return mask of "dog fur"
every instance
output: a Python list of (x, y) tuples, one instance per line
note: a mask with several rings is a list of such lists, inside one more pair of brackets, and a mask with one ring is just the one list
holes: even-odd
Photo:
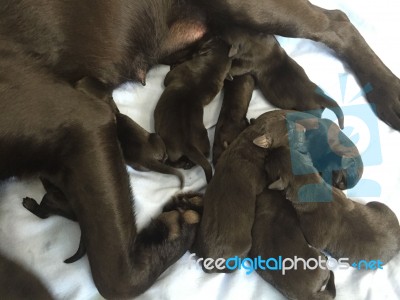
[[(285, 258), (293, 258), (297, 257), (307, 260), (311, 258), (315, 259), (319, 261), (319, 258), (326, 259), (325, 255), (314, 248), (309, 246), (300, 228), (296, 213), (291, 203), (287, 201), (283, 192), (266, 189), (257, 197), (255, 218), (252, 230), (252, 247), (249, 253), (249, 257), (255, 258), (260, 257), (264, 259), (271, 258), (277, 258), (281, 256)], [(307, 269), (303, 269), (300, 262), (298, 269), (294, 270), (287, 270), (283, 276), (280, 271), (266, 269), (264, 270), (258, 268), (257, 272), (263, 279), (271, 284), (280, 291), (283, 295), (289, 299), (334, 299), (336, 294), (333, 273), (327, 269), (318, 268), (314, 270)], [(321, 290), (326, 285), (326, 289)]]
[[(274, 136), (268, 140), (264, 140), (265, 145), (270, 143), (274, 139), (278, 142), (278, 137), (286, 135), (286, 126), (276, 127), (276, 123), (285, 123), (284, 119), (279, 111), (274, 111), (269, 114), (268, 120), (263, 127), (257, 126), (249, 126), (242, 132), (222, 154), (216, 167), (214, 175), (206, 190), (203, 200), (203, 214), (193, 247), (193, 251), (200, 257), (213, 258), (228, 258), (236, 255), (241, 257), (246, 256), (252, 245), (251, 230), (254, 220), (256, 196), (263, 191), (266, 181), (264, 167), (264, 161), (268, 150), (259, 147), (254, 144), (253, 140), (268, 131)], [(217, 270), (203, 269), (208, 272)]]
[[(220, 22), (249, 28), (266, 33), (307, 38), (322, 42), (333, 49), (353, 70), (362, 86), (369, 82), (376, 88), (366, 96), (368, 101), (376, 105), (377, 116), (395, 129), (400, 129), (400, 82), (374, 53), (342, 12), (322, 9), (304, 0), (233, 1), (219, 0), (196, 0), (185, 2), (173, 0), (106, 1), (80, 0), (63, 1), (29, 0), (4, 1), (0, 6), (0, 68), (2, 72), (0, 84), (1, 115), (0, 120), (0, 179), (40, 173), (58, 187), (69, 200), (81, 227), (95, 284), (105, 298), (125, 298), (140, 294), (150, 286), (166, 268), (179, 258), (192, 242), (196, 226), (183, 221), (179, 238), (169, 241), (162, 221), (155, 222), (137, 234), (128, 175), (120, 144), (117, 138), (115, 114), (109, 104), (94, 99), (74, 89), (73, 84), (85, 77), (94, 78), (111, 89), (129, 79), (144, 83), (147, 70), (157, 63), (174, 55), (202, 38), (207, 30), (217, 32)], [(97, 214), (91, 213), (95, 206)]]
[(0, 258), (0, 289), (2, 292), (2, 299), (23, 299), (52, 300), (53, 298), (49, 293), (42, 283), (30, 272), (24, 268), (20, 265), (12, 261), (5, 257), (1, 253)]
[[(283, 109), (292, 110), (305, 111), (320, 117), (325, 108), (331, 109), (337, 116), (340, 127), (343, 128), (344, 124), (344, 118), (343, 113), (337, 102), (330, 98), (322, 92), (317, 93), (318, 88), (308, 77), (302, 67), (289, 57), (273, 35), (269, 35), (258, 32), (252, 32), (239, 28), (228, 29), (223, 35), (223, 39), (232, 45), (230, 55), (233, 59), (230, 75), (235, 76), (248, 73), (253, 75), (256, 80), (256, 84), (268, 101), (275, 106)], [(290, 82), (290, 88), (281, 84), (283, 82)]]
[(140, 171), (145, 171), (149, 170), (167, 174), (171, 174), (177, 176), (180, 182), (180, 187), (183, 188), (184, 184), (184, 178), (181, 172), (163, 163), (167, 158), (166, 147), (159, 135), (153, 133), (149, 133), (135, 122), (125, 115), (121, 114), (112, 98), (111, 91), (99, 82), (91, 78), (85, 77), (74, 84), (75, 88), (89, 96), (97, 98), (109, 103), (113, 110), (115, 111), (117, 124), (118, 136), (123, 152), (126, 163), (133, 168)]
[(215, 129), (213, 148), (213, 164), (216, 165), (219, 158), (224, 150), (225, 151), (229, 145), (249, 124), (246, 115), (255, 85), (253, 77), (249, 74), (244, 74), (233, 78), (232, 81), (226, 80), (224, 84), (224, 95), (221, 109)]
[(210, 145), (206, 129), (203, 123), (203, 107), (212, 101), (222, 88), (224, 80), (230, 68), (231, 60), (228, 56), (229, 46), (221, 40), (213, 39), (205, 42), (200, 50), (198, 55), (172, 69), (167, 75), (164, 81), (165, 89), (158, 102), (154, 112), (155, 130), (165, 142), (167, 149), (168, 156), (170, 161), (176, 162), (184, 156), (203, 167), (208, 182), (212, 179), (212, 168), (206, 157), (210, 151)]
[[(361, 261), (379, 260), (387, 264), (400, 250), (400, 226), (396, 215), (385, 204), (378, 202), (370, 202), (365, 205), (348, 199), (342, 191), (325, 183), (313, 166), (311, 159), (307, 153), (303, 153), (295, 149), (289, 149), (285, 147), (275, 149), (266, 160), (266, 171), (271, 178), (278, 178), (286, 192), (286, 198), (290, 200), (297, 214), (301, 228), (305, 237), (310, 244), (318, 249), (326, 251), (336, 258), (349, 258), (350, 263)], [(293, 175), (290, 156), (298, 161), (302, 161), (307, 175)]]

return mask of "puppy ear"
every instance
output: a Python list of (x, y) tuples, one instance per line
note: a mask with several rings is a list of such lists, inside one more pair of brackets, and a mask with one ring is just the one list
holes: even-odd
[(253, 143), (258, 146), (262, 148), (268, 149), (266, 148), (268, 148), (272, 145), (272, 141), (271, 137), (270, 137), (265, 134), (261, 136), (260, 136), (253, 140)]
[(228, 57), (231, 58), (236, 55), (237, 55), (239, 47), (237, 46), (239, 45), (234, 45), (236, 44), (232, 45), (229, 52)]
[(269, 189), (274, 190), (284, 190), (286, 186), (282, 178), (280, 177), (279, 179), (268, 186)]

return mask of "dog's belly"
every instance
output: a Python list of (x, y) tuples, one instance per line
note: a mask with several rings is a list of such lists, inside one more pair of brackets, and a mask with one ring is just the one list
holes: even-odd
[(70, 82), (74, 82), (86, 76), (93, 77), (110, 86), (116, 86), (127, 80), (134, 80), (143, 81), (148, 69), (159, 62), (163, 58), (187, 47), (201, 38), (206, 31), (204, 14), (197, 8), (190, 7), (175, 0), (139, 0), (135, 1), (125, 0), (112, 1), (104, 0), (75, 0), (65, 1), (57, 0), (49, 2), (44, 0), (17, 0), (12, 2), (7, 6), (0, 6), (0, 49), (9, 42), (18, 44), (21, 50), (38, 59), (41, 65), (47, 66), (59, 76)]

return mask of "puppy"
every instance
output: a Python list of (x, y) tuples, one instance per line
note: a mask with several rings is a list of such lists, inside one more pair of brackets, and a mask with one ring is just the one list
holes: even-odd
[(301, 117), (303, 120), (299, 122), (306, 127), (305, 137), (307, 144), (307, 149), (311, 157), (314, 166), (320, 173), (325, 182), (342, 190), (349, 189), (355, 186), (361, 178), (363, 173), (363, 163), (359, 152), (356, 146), (340, 129), (335, 123), (328, 119), (321, 119), (313, 118), (305, 120)]
[[(265, 158), (268, 150), (255, 145), (253, 141), (267, 131), (271, 133), (270, 139), (257, 140), (258, 144), (263, 144), (266, 148), (270, 147), (271, 141), (278, 141), (279, 137), (286, 135), (285, 119), (280, 111), (269, 112), (269, 119), (261, 126), (249, 126), (240, 134), (222, 154), (216, 167), (214, 175), (206, 190), (203, 200), (203, 214), (193, 247), (193, 251), (200, 257), (217, 259), (237, 256), (244, 257), (250, 249), (252, 244), (251, 231), (254, 219), (256, 196), (262, 192), (266, 183), (264, 164)], [(283, 123), (283, 126), (276, 127), (275, 123)], [(207, 272), (218, 270), (208, 269), (202, 268)]]
[[(273, 188), (280, 186), (286, 190), (286, 196), (291, 202), (297, 214), (301, 228), (307, 241), (318, 249), (326, 251), (336, 258), (348, 258), (351, 264), (363, 260), (369, 261), (374, 260), (379, 260), (383, 263), (389, 262), (400, 250), (400, 229), (399, 222), (396, 216), (385, 204), (377, 202), (370, 202), (364, 205), (348, 199), (340, 190), (325, 183), (312, 164), (309, 154), (285, 147), (280, 147), (271, 152), (266, 161), (266, 171), (269, 177), (277, 179), (280, 185), (273, 183), (268, 187)], [(291, 161), (302, 162), (306, 175), (293, 175)]]
[(180, 180), (180, 188), (182, 189), (184, 185), (184, 178), (181, 172), (174, 168), (165, 164), (164, 163), (168, 156), (166, 146), (160, 136), (155, 133), (149, 133), (139, 125), (123, 114), (118, 113), (116, 114), (117, 126), (117, 133), (119, 138), (126, 163), (137, 170), (144, 171), (149, 170), (161, 173), (174, 175)]
[[(295, 257), (307, 261), (310, 259), (318, 260), (327, 258), (314, 248), (309, 246), (300, 228), (299, 222), (297, 218), (296, 212), (290, 202), (285, 199), (285, 195), (280, 191), (273, 191), (265, 188), (262, 193), (257, 196), (255, 218), (252, 230), (252, 246), (248, 257), (266, 259), (271, 258), (277, 259), (279, 257), (295, 259)], [(333, 299), (335, 295), (334, 274), (327, 269), (326, 265), (321, 268), (319, 267), (313, 270), (304, 268), (304, 264), (300, 262), (297, 269), (286, 270), (284, 274), (279, 270), (264, 269), (257, 268), (257, 272), (263, 279), (271, 284), (280, 291), (283, 295), (289, 299)]]
[[(77, 221), (76, 216), (68, 200), (59, 188), (50, 183), (46, 178), (40, 177), (40, 179), (46, 192), (41, 201), (39, 205), (35, 199), (29, 197), (25, 197), (22, 203), (25, 208), (41, 219), (45, 219), (52, 215), (57, 215), (62, 216), (73, 221)], [(81, 235), (81, 238), (77, 252), (69, 258), (64, 261), (66, 263), (72, 263), (80, 259), (86, 253), (86, 249)]]
[(91, 97), (102, 100), (110, 104), (116, 115), (117, 129), (118, 136), (123, 152), (126, 163), (134, 169), (142, 171), (150, 170), (166, 174), (171, 174), (177, 176), (180, 182), (180, 188), (182, 189), (184, 185), (184, 178), (181, 172), (163, 163), (167, 158), (166, 148), (164, 143), (159, 135), (154, 133), (149, 133), (138, 124), (125, 115), (121, 114), (112, 98), (110, 90), (98, 81), (88, 77), (84, 77), (75, 84), (75, 88), (80, 91)]
[[(233, 46), (228, 56), (233, 57), (232, 67), (230, 71), (230, 75), (235, 76), (248, 73), (253, 75), (256, 80), (256, 84), (268, 101), (279, 108), (291, 110), (306, 111), (319, 117), (325, 108), (331, 109), (337, 116), (340, 127), (343, 128), (344, 118), (342, 110), (335, 101), (326, 95), (312, 82), (311, 82), (301, 66), (288, 56), (284, 50), (279, 44), (274, 36), (257, 32), (253, 32), (237, 27), (223, 32), (223, 39)], [(290, 82), (290, 88), (284, 83)]]
[[(191, 194), (181, 194), (174, 197), (164, 206), (163, 211), (164, 213), (157, 219), (163, 222), (168, 228), (168, 235), (170, 239), (178, 238), (180, 234), (179, 217), (176, 210), (178, 206), (184, 220), (189, 224), (195, 224), (199, 222), (199, 216), (202, 212), (202, 198), (200, 194)], [(35, 215), (40, 218), (45, 219), (52, 215), (58, 215), (64, 217), (73, 221), (77, 221), (77, 219), (70, 202), (59, 188), (54, 185), (45, 178), (41, 177), (40, 179), (46, 191), (39, 205), (34, 198), (25, 197), (22, 203), (24, 207)], [(81, 235), (79, 246), (75, 254), (63, 261), (68, 264), (78, 260), (86, 254), (86, 247)], [(157, 226), (161, 229), (161, 223)]]
[[(287, 122), (284, 124), (282, 123), (278, 126), (286, 126), (288, 133), (280, 137), (279, 144), (283, 144), (291, 149), (297, 149), (301, 152), (310, 153), (312, 162), (311, 164), (316, 167), (328, 184), (340, 189), (347, 189), (355, 186), (361, 178), (363, 170), (363, 162), (356, 146), (339, 128), (336, 124), (329, 120), (317, 118), (313, 115), (307, 113), (294, 111), (281, 110), (280, 112)], [(256, 126), (261, 126), (268, 121), (269, 115), (268, 112), (255, 119), (249, 121)], [(307, 174), (301, 160), (293, 166), (293, 170), (296, 175)], [(268, 138), (269, 133), (266, 132), (264, 138)]]
[(224, 84), (224, 94), (222, 106), (216, 126), (213, 147), (213, 162), (215, 166), (219, 158), (222, 153), (229, 145), (249, 124), (246, 116), (249, 104), (251, 99), (255, 84), (253, 77), (249, 74), (234, 77), (232, 81), (226, 80)]
[[(207, 187), (204, 199), (204, 213), (193, 249), (198, 256), (216, 259), (246, 255), (251, 246), (251, 228), (254, 220), (255, 200), (257, 195), (262, 192), (266, 180), (262, 166), (269, 152), (273, 149), (281, 147), (289, 147), (289, 142), (293, 143), (291, 147), (307, 153), (307, 145), (304, 132), (304, 128), (301, 124), (289, 121), (291, 114), (300, 115), (305, 119), (316, 119), (315, 116), (299, 112), (280, 110), (276, 110), (264, 114), (252, 121), (251, 125), (241, 133), (223, 153), (216, 167), (214, 177)], [(233, 232), (231, 228), (239, 228)], [(207, 269), (203, 267), (204, 271), (213, 271)], [(299, 163), (300, 168), (304, 165)]]
[(182, 156), (186, 156), (191, 161), (201, 166), (204, 171), (208, 183), (212, 179), (212, 168), (206, 157), (209, 153), (210, 147), (207, 131), (203, 123), (203, 107), (212, 101), (217, 94), (221, 90), (225, 78), (230, 68), (231, 60), (228, 56), (229, 46), (221, 40), (215, 39), (206, 41), (198, 55), (172, 69), (167, 75), (164, 81), (165, 89), (160, 98), (154, 112), (155, 130), (165, 142), (169, 160), (176, 163)]

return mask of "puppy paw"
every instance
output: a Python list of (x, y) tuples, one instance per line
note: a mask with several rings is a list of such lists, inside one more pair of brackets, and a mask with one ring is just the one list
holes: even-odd
[(194, 163), (187, 158), (185, 157), (181, 157), (178, 161), (174, 162), (173, 162), (168, 159), (166, 160), (166, 164), (175, 168), (180, 168), (186, 170), (193, 168), (195, 165)]
[(180, 212), (180, 213), (184, 213), (186, 211), (192, 211), (200, 215), (202, 214), (203, 206), (203, 195), (199, 193), (183, 193), (172, 197), (172, 199), (164, 206), (163, 210), (164, 212), (169, 211), (176, 210)]
[(29, 197), (25, 197), (24, 199), (23, 197), (22, 205), (28, 210), (32, 212), (34, 212), (37, 208), (40, 205), (34, 199)]
[(172, 211), (164, 212), (157, 218), (157, 219), (161, 221), (164, 225), (165, 224), (168, 230), (168, 240), (173, 240), (179, 237), (180, 233), (181, 226), (181, 222), (180, 220), (181, 216), (179, 212), (175, 210)]

